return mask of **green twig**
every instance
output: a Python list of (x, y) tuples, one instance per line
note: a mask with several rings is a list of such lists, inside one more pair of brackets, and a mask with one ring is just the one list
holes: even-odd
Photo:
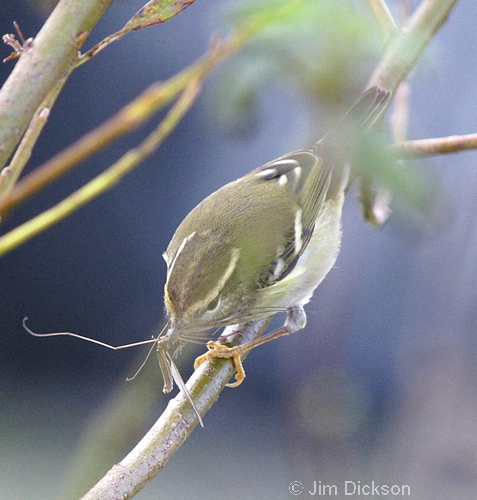
[(198, 77), (191, 81), (184, 91), (181, 97), (169, 112), (166, 117), (139, 147), (129, 151), (112, 166), (55, 206), (14, 229), (0, 238), (0, 257), (57, 222), (112, 187), (136, 167), (148, 156), (153, 153), (170, 133), (190, 108), (198, 95), (200, 85)]
[(370, 79), (367, 86), (381, 86), (394, 93), (399, 85), (407, 76), (421, 55), (436, 33), (446, 20), (450, 12), (458, 0), (423, 0), (418, 8), (396, 37), (390, 43), (383, 58)]
[(153, 25), (165, 22), (181, 12), (186, 8), (192, 4), (195, 0), (150, 0), (147, 4), (140, 9), (128, 22), (121, 30), (110, 35), (83, 54), (76, 59), (75, 66), (77, 67), (88, 61), (112, 43), (118, 41), (130, 32), (145, 28)]
[(473, 149), (477, 149), (477, 134), (469, 134), (467, 135), (451, 136), (447, 137), (416, 140), (412, 140), (404, 142), (399, 142), (388, 147), (395, 154), (397, 158), (422, 158), (444, 154), (455, 153)]
[(3, 184), (0, 178), (0, 207), (4, 201), (8, 198), (31, 155), (32, 150), (47, 121), (50, 111), (53, 106), (68, 77), (64, 76), (52, 87), (36, 112), (9, 165), (1, 171), (0, 176), (4, 176), (5, 181)]
[(0, 199), (8, 196), (28, 161), (31, 155), (31, 151), (46, 123), (49, 115), (49, 108), (45, 107), (41, 107), (34, 116), (34, 117), (12, 159), (11, 164), (3, 168), (0, 173)]
[(367, 0), (367, 3), (376, 20), (380, 30), (383, 41), (385, 46), (398, 34), (399, 30), (398, 26), (393, 17), (385, 1), (383, 0)]
[(183, 70), (165, 82), (152, 85), (145, 91), (122, 109), (118, 113), (40, 166), (18, 183), (7, 197), (0, 199), (0, 214), (4, 215), (18, 205), (46, 186), (59, 178), (83, 161), (115, 140), (132, 131), (147, 120), (155, 113), (173, 100), (189, 83), (193, 78), (202, 78), (221, 61), (243, 45), (248, 39), (248, 35), (240, 31), (225, 42), (216, 41), (206, 56)]
[(71, 71), (79, 48), (95, 25), (112, 2), (112, 0), (84, 0), (78, 1), (60, 0), (56, 7), (36, 37), (23, 51), (15, 67), (0, 91), (0, 169), (5, 165), (30, 123), (35, 113), (50, 91), (61, 79)]

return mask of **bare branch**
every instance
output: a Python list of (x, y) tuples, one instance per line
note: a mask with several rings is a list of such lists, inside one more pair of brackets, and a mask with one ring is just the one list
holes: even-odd
[(150, 0), (147, 4), (142, 7), (128, 22), (121, 30), (110, 35), (83, 54), (76, 60), (76, 67), (86, 62), (96, 55), (112, 43), (118, 41), (130, 32), (145, 28), (153, 25), (165, 22), (181, 12), (195, 1), (193, 0)]
[(71, 71), (74, 59), (81, 44), (86, 38), (85, 33), (89, 33), (112, 2), (112, 0), (84, 0), (80, 2), (73, 2), (69, 0), (60, 0), (50, 17), (33, 41), (23, 48), (21, 56), (12, 72), (0, 91), (0, 168), (4, 166), (30, 123), (35, 113), (50, 90), (62, 78)]
[(466, 135), (456, 135), (447, 137), (407, 141), (394, 144), (389, 146), (390, 150), (400, 158), (421, 158), (470, 150), (477, 149), (477, 134), (470, 134)]
[(39, 233), (43, 231), (115, 185), (125, 175), (130, 172), (136, 167), (148, 156), (153, 153), (170, 133), (190, 108), (198, 95), (199, 87), (199, 79), (194, 79), (186, 88), (181, 97), (169, 112), (166, 117), (138, 148), (129, 151), (112, 166), (72, 194), (50, 209), (12, 230), (0, 238), (0, 257)]
[(383, 58), (368, 83), (368, 87), (379, 86), (391, 91), (395, 92), (400, 83), (405, 79), (435, 34), (444, 23), (452, 9), (458, 0), (423, 0), (418, 8), (396, 37), (390, 43)]
[(206, 55), (165, 82), (152, 85), (134, 100), (105, 122), (78, 140), (70, 146), (40, 166), (22, 180), (13, 188), (8, 197), (1, 197), (0, 202), (0, 214), (5, 214), (49, 184), (53, 182), (79, 164), (110, 143), (135, 129), (147, 120), (156, 112), (171, 102), (185, 87), (192, 79), (197, 77), (201, 78), (225, 58), (238, 49), (247, 42), (251, 34), (241, 31), (232, 36), (225, 42), (216, 41)]
[(41, 106), (34, 116), (20, 144), (15, 153), (9, 166), (5, 167), (0, 173), (0, 199), (8, 196), (26, 164), (30, 158), (32, 149), (42, 130), (47, 121), (49, 114), (49, 108)]
[(367, 0), (367, 3), (375, 18), (379, 27), (384, 44), (387, 45), (392, 38), (398, 34), (399, 30), (398, 26), (391, 13), (385, 1), (383, 0)]

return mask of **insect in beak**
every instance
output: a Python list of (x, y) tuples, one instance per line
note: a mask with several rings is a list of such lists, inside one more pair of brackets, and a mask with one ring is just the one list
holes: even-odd
[(174, 381), (187, 400), (195, 413), (201, 426), (204, 427), (201, 416), (193, 400), (190, 392), (184, 382), (177, 367), (168, 351), (174, 341), (177, 334), (175, 330), (171, 329), (163, 336), (158, 338), (157, 343), (157, 357), (164, 381), (163, 393), (167, 394), (171, 392), (173, 388)]
[[(195, 413), (201, 426), (204, 427), (202, 419), (189, 391), (186, 386), (181, 376), (177, 367), (168, 351), (174, 345), (178, 331), (170, 328), (167, 333), (163, 335), (167, 325), (155, 339), (148, 340), (120, 346), (114, 346), (89, 338), (70, 332), (57, 332), (42, 334), (37, 333), (31, 330), (26, 324), (27, 318), (23, 318), (23, 326), (26, 331), (33, 336), (38, 337), (46, 337), (69, 336), (97, 344), (113, 350), (119, 350), (135, 346), (153, 343), (157, 346), (157, 357), (164, 381), (164, 385), (163, 392), (166, 394), (172, 391), (174, 382), (176, 383)], [(139, 373), (148, 359), (152, 349), (151, 349), (143, 362), (132, 378), (126, 379), (129, 381), (135, 378)]]

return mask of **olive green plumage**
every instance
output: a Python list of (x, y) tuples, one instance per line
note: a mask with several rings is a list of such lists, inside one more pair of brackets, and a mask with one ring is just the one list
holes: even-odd
[[(193, 209), (180, 225), (165, 253), (169, 269), (165, 290), (166, 306), (172, 321), (180, 328), (202, 329), (248, 320), (253, 316), (266, 316), (263, 303), (260, 311), (256, 310), (259, 291), (266, 289), (289, 274), (302, 252), (307, 248), (316, 220), (322, 210), (331, 173), (330, 165), (317, 157), (313, 150), (303, 150), (283, 157), (262, 167), (239, 179), (224, 186), (209, 196)], [(228, 271), (230, 275), (225, 282), (221, 279)], [(265, 305), (273, 310), (273, 303)], [(218, 311), (216, 301), (221, 301)], [(277, 304), (276, 309), (284, 306)]]
[[(165, 303), (169, 319), (169, 331), (158, 340), (158, 355), (162, 363), (174, 363), (166, 351), (175, 341), (209, 329), (261, 319), (280, 311), (287, 312), (287, 318), (283, 327), (267, 335), (265, 340), (295, 331), (305, 326), (306, 316), (303, 307), (335, 263), (341, 244), (341, 216), (345, 190), (348, 179), (348, 168), (335, 150), (337, 134), (332, 132), (312, 148), (293, 152), (275, 160), (224, 186), (206, 198), (189, 213), (177, 229), (164, 255), (168, 268), (165, 290)], [(348, 114), (357, 126), (365, 130), (370, 127), (385, 108), (389, 99), (389, 93), (379, 88), (372, 88), (365, 93)], [(166, 392), (172, 388), (171, 376), (168, 372), (165, 388)], [(178, 373), (175, 373), (182, 389), (193, 404)]]

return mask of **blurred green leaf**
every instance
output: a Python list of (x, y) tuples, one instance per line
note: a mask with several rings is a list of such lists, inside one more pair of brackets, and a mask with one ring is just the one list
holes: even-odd
[(182, 11), (195, 1), (193, 0), (151, 0), (138, 11), (128, 22), (121, 31), (129, 32), (147, 27), (153, 25), (165, 22)]
[(372, 179), (372, 185), (385, 187), (391, 192), (393, 199), (393, 205), (398, 206), (400, 212), (405, 211), (405, 217), (414, 221), (413, 223), (421, 225), (425, 221), (430, 222), (430, 218), (435, 216), (437, 212), (436, 207), (441, 204), (442, 200), (435, 177), (429, 169), (421, 169), (418, 161), (397, 161), (395, 156), (387, 146), (389, 142), (377, 130), (372, 130), (359, 137), (350, 140), (354, 144), (351, 154), (353, 167), (364, 183)]
[(237, 25), (251, 24), (257, 26), (262, 18), (268, 20), (279, 12), (286, 14), (258, 34), (253, 42), (239, 55), (223, 67), (213, 98), (218, 100), (217, 108), (222, 127), (244, 129), (252, 123), (246, 117), (254, 118), (257, 94), (266, 86), (289, 86), (306, 96), (326, 103), (331, 107), (342, 108), (345, 96), (359, 93), (373, 60), (377, 59), (381, 52), (378, 29), (368, 11), (363, 7), (350, 0), (270, 0), (261, 2), (248, 2), (239, 6), (233, 4), (224, 15), (228, 24)]

